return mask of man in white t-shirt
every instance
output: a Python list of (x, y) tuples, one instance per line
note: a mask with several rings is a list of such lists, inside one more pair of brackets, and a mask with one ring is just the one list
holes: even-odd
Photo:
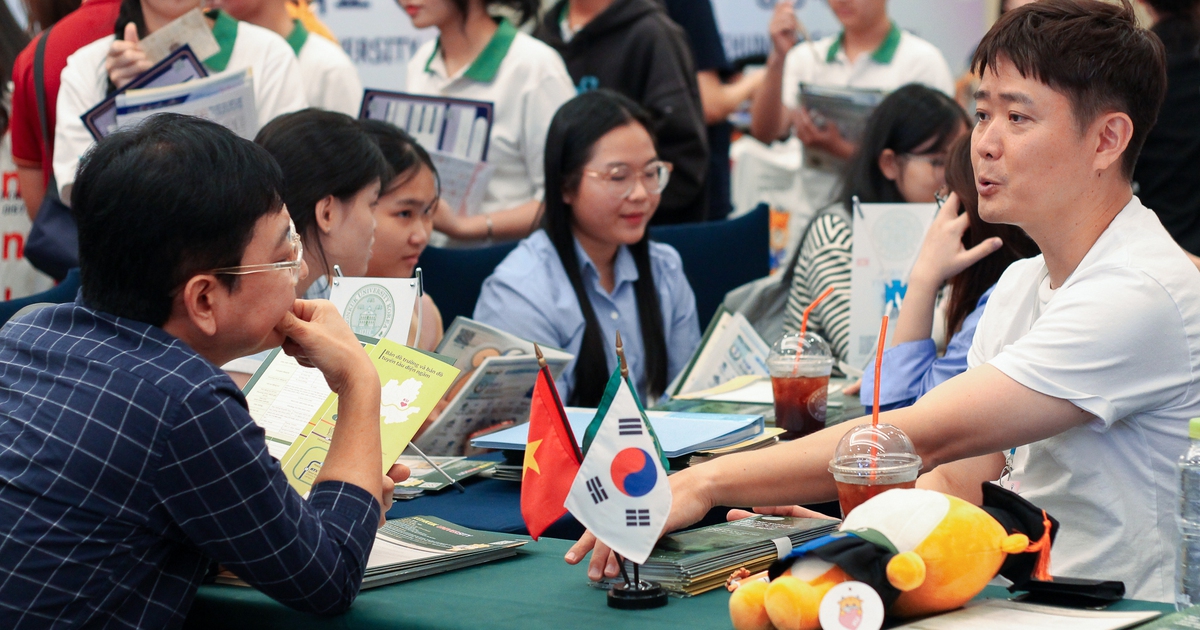
[(842, 33), (815, 41), (796, 42), (799, 26), (792, 1), (777, 2), (770, 26), (773, 46), (768, 58), (763, 84), (752, 100), (751, 134), (757, 139), (768, 144), (794, 131), (805, 147), (803, 177), (806, 198), (813, 208), (823, 207), (831, 198), (840, 168), (856, 149), (856, 145), (844, 137), (834, 123), (818, 125), (799, 103), (799, 87), (801, 83), (819, 86), (889, 91), (910, 83), (920, 83), (954, 96), (954, 81), (944, 56), (934, 45), (898, 27), (887, 14), (887, 0), (840, 0), (828, 3), (843, 27)]
[[(1131, 7), (1092, 0), (1041, 0), (1005, 14), (981, 42), (973, 64), (981, 77), (972, 149), (981, 218), (1020, 226), (1039, 244), (1044, 256), (1015, 263), (1001, 278), (977, 329), (966, 372), (936, 388), (909, 408), (881, 414), (880, 420), (901, 427), (912, 440), (928, 471), (918, 484), (979, 502), (981, 483), (1000, 479), (1008, 450), (1016, 448), (1010, 482), (1017, 492), (1061, 521), (1049, 568), (1054, 575), (1124, 581), (1130, 598), (1171, 602), (1179, 540), (1173, 519), (1180, 497), (1173, 464), (1187, 448), (1187, 420), (1200, 414), (1200, 273), (1130, 189), (1133, 166), (1165, 92), (1165, 59), (1159, 40), (1138, 27)], [(672, 475), (673, 505), (668, 530), (693, 522), (717, 505), (776, 505), (831, 500), (836, 490), (826, 467), (847, 426), (840, 425), (788, 444), (749, 455), (731, 455)], [(578, 562), (594, 542), (588, 535), (568, 553), (567, 561)], [(591, 576), (617, 567), (602, 553), (593, 556)]]

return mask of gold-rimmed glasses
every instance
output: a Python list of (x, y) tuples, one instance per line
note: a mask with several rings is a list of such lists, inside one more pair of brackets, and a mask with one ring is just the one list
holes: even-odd
[(671, 163), (660, 160), (655, 160), (644, 166), (640, 171), (626, 164), (618, 164), (611, 167), (606, 171), (600, 171), (589, 169), (584, 169), (584, 174), (598, 179), (604, 183), (611, 194), (621, 199), (626, 199), (633, 193), (639, 180), (643, 182), (646, 191), (651, 194), (661, 194), (668, 184), (673, 167)]
[(303, 250), (302, 239), (296, 229), (293, 221), (289, 218), (289, 230), (286, 237), (292, 248), (292, 259), (282, 262), (236, 266), (214, 269), (208, 272), (217, 275), (245, 275), (280, 270), (288, 270), (292, 272), (293, 284), (298, 283), (303, 262)]

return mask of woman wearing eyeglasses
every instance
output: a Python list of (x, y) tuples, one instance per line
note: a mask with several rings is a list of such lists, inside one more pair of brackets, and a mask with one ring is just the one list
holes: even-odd
[(277, 117), (261, 129), (254, 141), (271, 153), (281, 168), (285, 183), (283, 200), (304, 243), (304, 258), (310, 272), (297, 283), (297, 296), (312, 299), (329, 297), (329, 281), (336, 265), (346, 277), (366, 275), (374, 239), (375, 221), (373, 211), (380, 194), (381, 182), (391, 179), (389, 167), (379, 147), (364, 130), (360, 122), (343, 114), (313, 108)]
[(967, 132), (969, 125), (966, 115), (958, 104), (941, 92), (918, 84), (910, 84), (900, 88), (885, 98), (871, 115), (860, 147), (847, 166), (840, 200), (821, 210), (806, 228), (790, 264), (790, 271), (780, 280), (791, 283), (784, 315), (783, 330), (799, 330), (803, 310), (831, 286), (835, 290), (810, 313), (809, 328), (829, 342), (836, 360), (845, 360), (849, 346), (850, 298), (852, 243), (852, 199), (857, 196), (861, 203), (934, 203), (936, 192), (944, 186), (946, 150), (955, 139)]
[(531, 340), (565, 349), (576, 356), (557, 383), (562, 397), (569, 405), (597, 406), (611, 370), (617, 366), (614, 344), (616, 331), (621, 331), (631, 377), (647, 406), (665, 391), (667, 384), (685, 365), (701, 339), (694, 294), (685, 276), (680, 256), (672, 247), (648, 240), (647, 228), (670, 178), (671, 165), (660, 160), (645, 112), (636, 103), (612, 91), (600, 90), (578, 96), (562, 106), (551, 121), (545, 153), (546, 194), (540, 230), (521, 242), (484, 283), (474, 314), (475, 319)]

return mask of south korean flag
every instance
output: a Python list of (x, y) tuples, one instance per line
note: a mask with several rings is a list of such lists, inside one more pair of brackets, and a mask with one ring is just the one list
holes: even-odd
[(594, 535), (617, 553), (635, 563), (644, 563), (664, 529), (671, 505), (672, 497), (666, 474), (659, 458), (655, 440), (644, 422), (642, 411), (625, 379), (615, 372), (592, 424), (595, 430), (565, 504), (566, 508)]

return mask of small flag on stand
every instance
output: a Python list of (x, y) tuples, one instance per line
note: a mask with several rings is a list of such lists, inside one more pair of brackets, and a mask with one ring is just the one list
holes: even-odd
[(535, 344), (540, 367), (532, 399), (527, 442), (523, 466), (521, 494), (521, 513), (531, 536), (535, 541), (551, 525), (567, 512), (564, 503), (579, 469), (582, 457), (568, 424), (567, 418), (548, 368), (540, 350)]
[(659, 457), (660, 449), (644, 418), (644, 414), (626, 376), (619, 369), (612, 374), (596, 415), (586, 434), (590, 437), (582, 464), (571, 488), (565, 506), (589, 531), (620, 555), (637, 564), (644, 563), (664, 529), (671, 506), (672, 497), (666, 474)]

